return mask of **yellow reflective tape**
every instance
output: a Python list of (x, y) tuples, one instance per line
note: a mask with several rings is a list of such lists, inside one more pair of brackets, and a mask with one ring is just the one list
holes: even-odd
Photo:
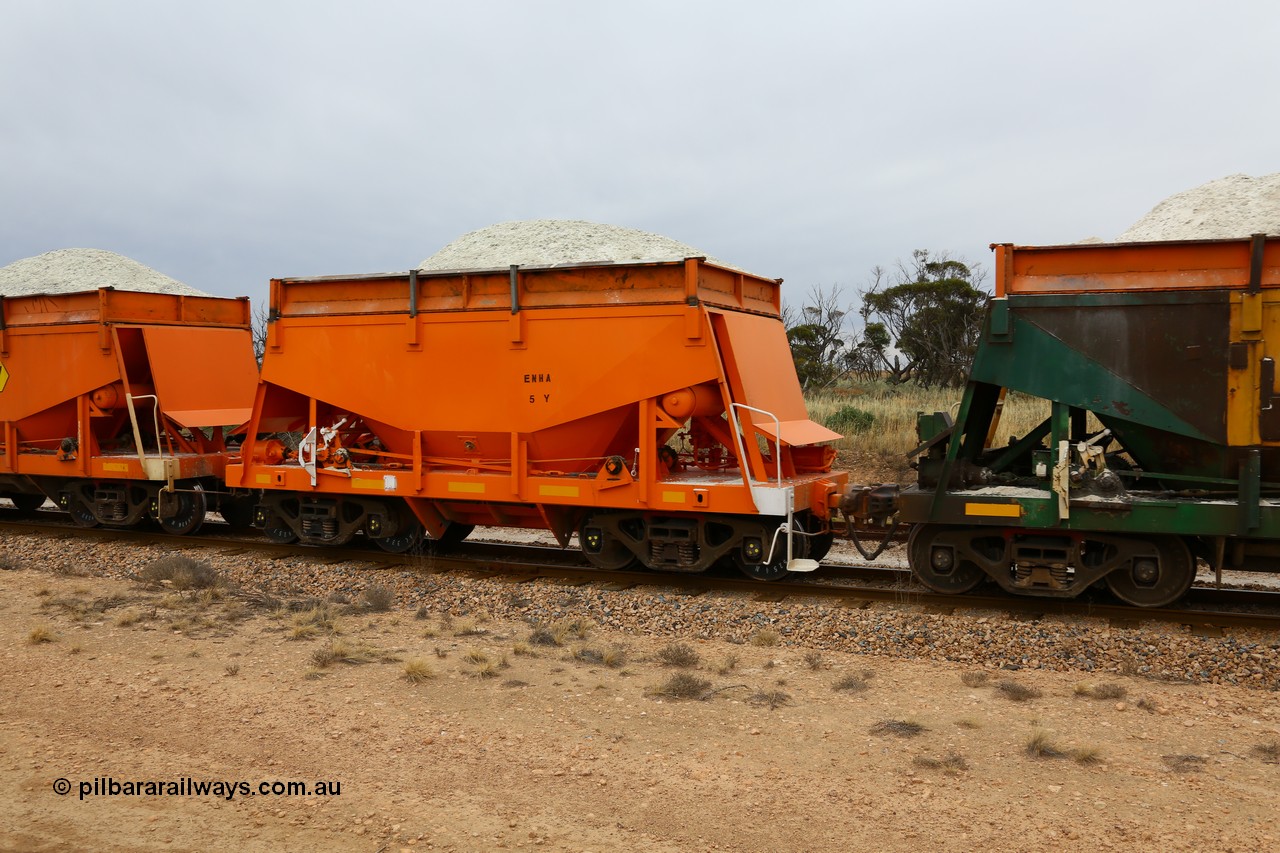
[(966, 503), (965, 514), (971, 516), (1003, 517), (1018, 518), (1022, 513), (1021, 505), (1017, 504), (995, 503)]
[(256, 474), (255, 477), (255, 481), (260, 484), (270, 484), (271, 480), (271, 476), (268, 474)]
[(580, 487), (575, 485), (541, 485), (538, 493), (542, 496), (571, 497), (580, 497)]
[(449, 481), (447, 491), (455, 493), (476, 493), (483, 494), (486, 489), (485, 483)]
[(662, 498), (663, 502), (672, 503), (685, 503), (687, 499), (685, 492), (677, 491), (664, 491), (662, 494)]
[(103, 471), (122, 472), (127, 472), (130, 470), (128, 463), (121, 463), (109, 462), (102, 465)]
[(384, 487), (383, 479), (359, 479), (353, 478), (352, 485), (354, 489), (369, 490), (376, 490), (381, 491)]

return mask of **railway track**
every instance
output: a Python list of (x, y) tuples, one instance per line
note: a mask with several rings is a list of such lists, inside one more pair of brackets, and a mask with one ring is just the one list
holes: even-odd
[(674, 587), (691, 596), (712, 592), (749, 594), (761, 601), (780, 601), (790, 598), (825, 599), (858, 609), (879, 602), (918, 607), (937, 613), (989, 610), (1005, 612), (1030, 621), (1052, 615), (1103, 618), (1122, 628), (1150, 621), (1186, 625), (1198, 633), (1213, 635), (1229, 628), (1250, 628), (1280, 631), (1280, 592), (1233, 588), (1193, 587), (1179, 607), (1139, 609), (1090, 594), (1071, 600), (1022, 597), (978, 592), (957, 596), (936, 594), (912, 581), (909, 570), (887, 565), (824, 564), (818, 575), (768, 583), (746, 579), (731, 571), (684, 575), (637, 570), (608, 571), (592, 568), (579, 559), (576, 551), (536, 545), (465, 541), (450, 554), (391, 554), (373, 547), (319, 548), (295, 544), (282, 544), (233, 532), (230, 528), (210, 523), (196, 536), (173, 536), (159, 531), (78, 527), (56, 511), (42, 511), (19, 520), (0, 518), (0, 529), (12, 535), (25, 533), (56, 537), (88, 537), (130, 544), (161, 545), (182, 550), (212, 549), (227, 553), (257, 553), (277, 558), (296, 556), (323, 563), (362, 562), (429, 573), (460, 572), (479, 577), (501, 577), (515, 583), (544, 579), (570, 585), (596, 583), (617, 590), (643, 586)]

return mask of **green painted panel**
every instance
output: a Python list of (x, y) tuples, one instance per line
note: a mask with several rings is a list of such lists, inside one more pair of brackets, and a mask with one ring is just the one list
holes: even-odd
[(1010, 343), (995, 343), (984, 340), (977, 352), (971, 374), (971, 380), (1005, 387), (1161, 430), (1209, 442), (1221, 439), (1209, 434), (1117, 373), (1104, 367), (1098, 360), (1053, 336), (1019, 314), (1014, 313)]

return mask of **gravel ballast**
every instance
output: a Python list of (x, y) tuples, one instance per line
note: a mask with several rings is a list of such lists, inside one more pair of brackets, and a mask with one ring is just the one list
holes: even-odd
[(11, 297), (35, 294), (71, 293), (110, 287), (120, 290), (195, 296), (209, 295), (124, 256), (106, 250), (87, 248), (66, 248), (19, 260), (0, 268), (0, 295)]
[[(279, 599), (340, 597), (353, 602), (372, 584), (392, 589), (397, 610), (412, 612), (423, 606), (431, 614), (540, 623), (569, 618), (587, 618), (605, 630), (631, 635), (751, 642), (763, 631), (772, 631), (786, 646), (898, 658), (950, 661), (970, 668), (1111, 673), (1195, 683), (1227, 683), (1272, 690), (1280, 689), (1280, 639), (1265, 631), (1237, 630), (1224, 637), (1196, 636), (1184, 627), (1160, 623), (1118, 628), (1101, 619), (1057, 617), (1026, 621), (993, 611), (946, 614), (921, 613), (910, 605), (910, 591), (904, 590), (902, 603), (852, 608), (823, 599), (764, 602), (745, 594), (715, 593), (689, 597), (674, 588), (656, 585), (617, 591), (591, 585), (567, 587), (548, 580), (514, 584), (499, 579), (479, 579), (456, 572), (429, 573), (391, 569), (363, 563), (321, 564), (302, 557), (273, 558), (200, 549), (186, 554), (208, 563), (243, 590), (262, 590)], [(63, 573), (127, 579), (174, 549), (160, 546), (136, 546), (24, 534), (9, 537), (0, 553), (0, 565)]]

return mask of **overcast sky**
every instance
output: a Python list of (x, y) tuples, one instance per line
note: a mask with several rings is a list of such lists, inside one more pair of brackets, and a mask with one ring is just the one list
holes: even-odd
[(588, 219), (661, 233), (760, 274), (786, 279), (785, 298), (798, 301), (812, 285), (862, 287), (872, 265), (892, 266), (916, 248), (942, 249), (989, 267), (989, 242), (1060, 243), (1095, 236), (1112, 239), (1166, 196), (1228, 174), (1280, 172), (1280, 115), (1272, 102), (1280, 77), (1280, 4), (1272, 2), (754, 2), (482, 2), (88, 2), (0, 0), (0, 265), (62, 247), (93, 247), (119, 252), (212, 294), (264, 297), (270, 277), (406, 270), (465, 232), (514, 218)]

